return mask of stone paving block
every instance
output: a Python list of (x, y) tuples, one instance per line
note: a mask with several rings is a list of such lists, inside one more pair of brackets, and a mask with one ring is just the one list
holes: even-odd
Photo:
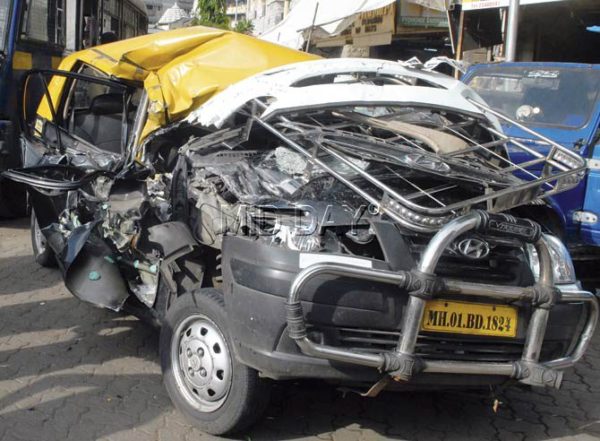
[[(159, 332), (134, 318), (98, 309), (74, 299), (66, 290), (57, 271), (39, 267), (33, 262), (26, 221), (0, 222), (0, 441), (50, 440), (55, 441), (120, 440), (169, 441), (219, 440), (193, 428), (172, 406), (162, 384), (157, 348)], [(412, 440), (511, 440), (544, 441), (553, 439), (583, 441), (600, 440), (600, 334), (593, 339), (589, 355), (573, 370), (567, 372), (562, 391), (509, 389), (499, 397), (503, 403), (497, 413), (492, 412), (492, 399), (489, 392), (426, 392), (384, 393), (375, 399), (367, 399), (351, 393), (345, 395), (334, 387), (318, 382), (283, 383), (276, 385), (265, 419), (246, 433), (232, 438), (246, 441), (267, 440)]]

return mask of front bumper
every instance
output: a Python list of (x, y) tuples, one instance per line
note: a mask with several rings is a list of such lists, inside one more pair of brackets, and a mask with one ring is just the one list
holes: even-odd
[[(540, 281), (532, 287), (511, 287), (438, 279), (433, 272), (442, 251), (461, 234), (480, 226), (478, 216), (466, 216), (450, 224), (434, 237), (417, 268), (412, 271), (390, 271), (383, 262), (373, 260), (373, 268), (327, 263), (317, 263), (298, 272), (298, 253), (271, 247), (244, 238), (229, 238), (224, 242), (223, 263), (227, 307), (238, 358), (266, 376), (279, 379), (305, 377), (354, 382), (375, 381), (385, 374), (411, 384), (475, 385), (502, 382), (512, 378), (527, 384), (559, 386), (563, 370), (580, 359), (589, 343), (598, 318), (598, 302), (591, 293), (574, 289), (554, 289), (551, 280), (552, 275), (545, 243), (534, 235), (530, 240), (536, 244), (543, 265)], [(423, 350), (423, 339), (431, 338), (420, 331), (424, 305), (428, 298), (450, 296), (467, 300), (515, 302), (519, 305), (520, 324), (516, 340), (508, 342), (487, 338), (467, 338), (460, 341), (465, 353), (472, 347), (483, 347), (485, 356), (463, 357), (435, 355)], [(376, 329), (387, 338), (387, 345), (379, 345), (380, 349), (348, 347), (331, 342), (330, 336), (348, 329), (353, 332), (362, 329)], [(452, 337), (437, 340), (441, 347), (452, 344)], [(354, 341), (360, 341), (364, 335), (354, 334)], [(494, 357), (489, 356), (495, 346), (498, 350)], [(383, 342), (378, 333), (376, 342)]]

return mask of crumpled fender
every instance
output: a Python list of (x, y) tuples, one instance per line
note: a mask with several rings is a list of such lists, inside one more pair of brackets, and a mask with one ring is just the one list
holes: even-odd
[(56, 224), (51, 225), (43, 230), (48, 240), (48, 245), (52, 247), (56, 254), (59, 265), (62, 271), (65, 284), (71, 293), (78, 298), (89, 303), (117, 311), (121, 309), (125, 301), (129, 296), (129, 292), (118, 267), (111, 258), (112, 252), (109, 246), (92, 231), (99, 221), (93, 221), (80, 226), (73, 230), (65, 242), (62, 235), (54, 229)]
[(153, 249), (158, 250), (165, 261), (175, 259), (192, 251), (198, 244), (189, 228), (185, 223), (177, 221), (173, 221), (156, 225), (148, 228), (138, 242), (137, 247), (145, 252), (149, 252)]

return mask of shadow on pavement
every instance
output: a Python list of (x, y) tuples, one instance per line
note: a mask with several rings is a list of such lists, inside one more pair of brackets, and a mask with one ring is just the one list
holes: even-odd
[(33, 255), (19, 255), (10, 257), (0, 257), (0, 295), (23, 293), (36, 290), (48, 288), (55, 286), (63, 282), (60, 273), (57, 269), (43, 268), (34, 261)]
[[(94, 308), (69, 296), (58, 286), (44, 302), (27, 293), (62, 283), (58, 271), (39, 268), (30, 256), (0, 257), (0, 292), (8, 301), (0, 309), (0, 440), (82, 440), (111, 439), (177, 440), (213, 439), (191, 428), (173, 408), (162, 385), (158, 356), (158, 332), (134, 318)], [(263, 420), (245, 434), (233, 439), (250, 440), (290, 440), (300, 438), (346, 440), (408, 439), (413, 440), (479, 440), (483, 439), (540, 441), (555, 438), (583, 435), (588, 439), (600, 436), (600, 337), (597, 334), (585, 359), (573, 370), (567, 371), (562, 390), (528, 390), (513, 388), (496, 397), (501, 402), (496, 414), (493, 409), (493, 397), (487, 393), (441, 392), (383, 394), (374, 399), (363, 398), (355, 394), (343, 394), (333, 386), (317, 382), (275, 383), (272, 401)], [(2, 228), (26, 229), (27, 221), (0, 222)]]
[[(60, 299), (55, 308), (64, 310), (64, 324), (72, 327), (67, 341), (9, 351), (0, 351), (1, 380), (21, 379), (23, 385), (8, 394), (0, 393), (0, 433), (5, 427), (5, 439), (98, 439), (138, 428), (148, 422), (161, 418), (181, 420), (181, 416), (175, 413), (162, 386), (157, 354), (158, 332), (133, 318), (113, 314)], [(600, 373), (588, 359), (577, 371), (568, 373), (562, 391), (535, 391), (513, 388), (498, 397), (501, 402), (498, 412), (494, 414), (492, 396), (486, 393), (445, 392), (413, 393), (385, 393), (372, 400), (353, 394), (344, 395), (332, 386), (317, 382), (280, 383), (275, 385), (272, 401), (263, 420), (246, 434), (234, 439), (253, 440), (286, 440), (314, 436), (324, 439), (357, 439), (408, 439), (412, 440), (459, 439), (516, 439), (540, 440), (581, 434), (600, 436), (598, 396), (600, 381)], [(181, 421), (189, 439), (197, 439), (202, 435)], [(132, 371), (130, 360), (133, 356), (146, 367), (141, 371)], [(41, 428), (45, 429), (40, 436), (29, 437)], [(158, 439), (150, 432), (144, 439)], [(592, 355), (596, 361), (599, 352), (594, 348)], [(22, 405), (32, 400), (40, 403)]]
[(30, 225), (30, 217), (22, 217), (24, 218), (10, 219), (0, 219), (0, 228), (13, 229), (29, 229)]

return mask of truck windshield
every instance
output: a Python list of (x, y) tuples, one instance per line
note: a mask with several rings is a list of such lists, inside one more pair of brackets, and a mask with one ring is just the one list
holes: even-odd
[(491, 107), (528, 125), (555, 126), (570, 128), (580, 128), (587, 123), (596, 103), (600, 86), (600, 70), (567, 68), (496, 67), (479, 71), (470, 79), (469, 84)]
[(0, 52), (4, 53), (6, 47), (8, 35), (8, 31), (10, 26), (10, 0), (0, 0)]

